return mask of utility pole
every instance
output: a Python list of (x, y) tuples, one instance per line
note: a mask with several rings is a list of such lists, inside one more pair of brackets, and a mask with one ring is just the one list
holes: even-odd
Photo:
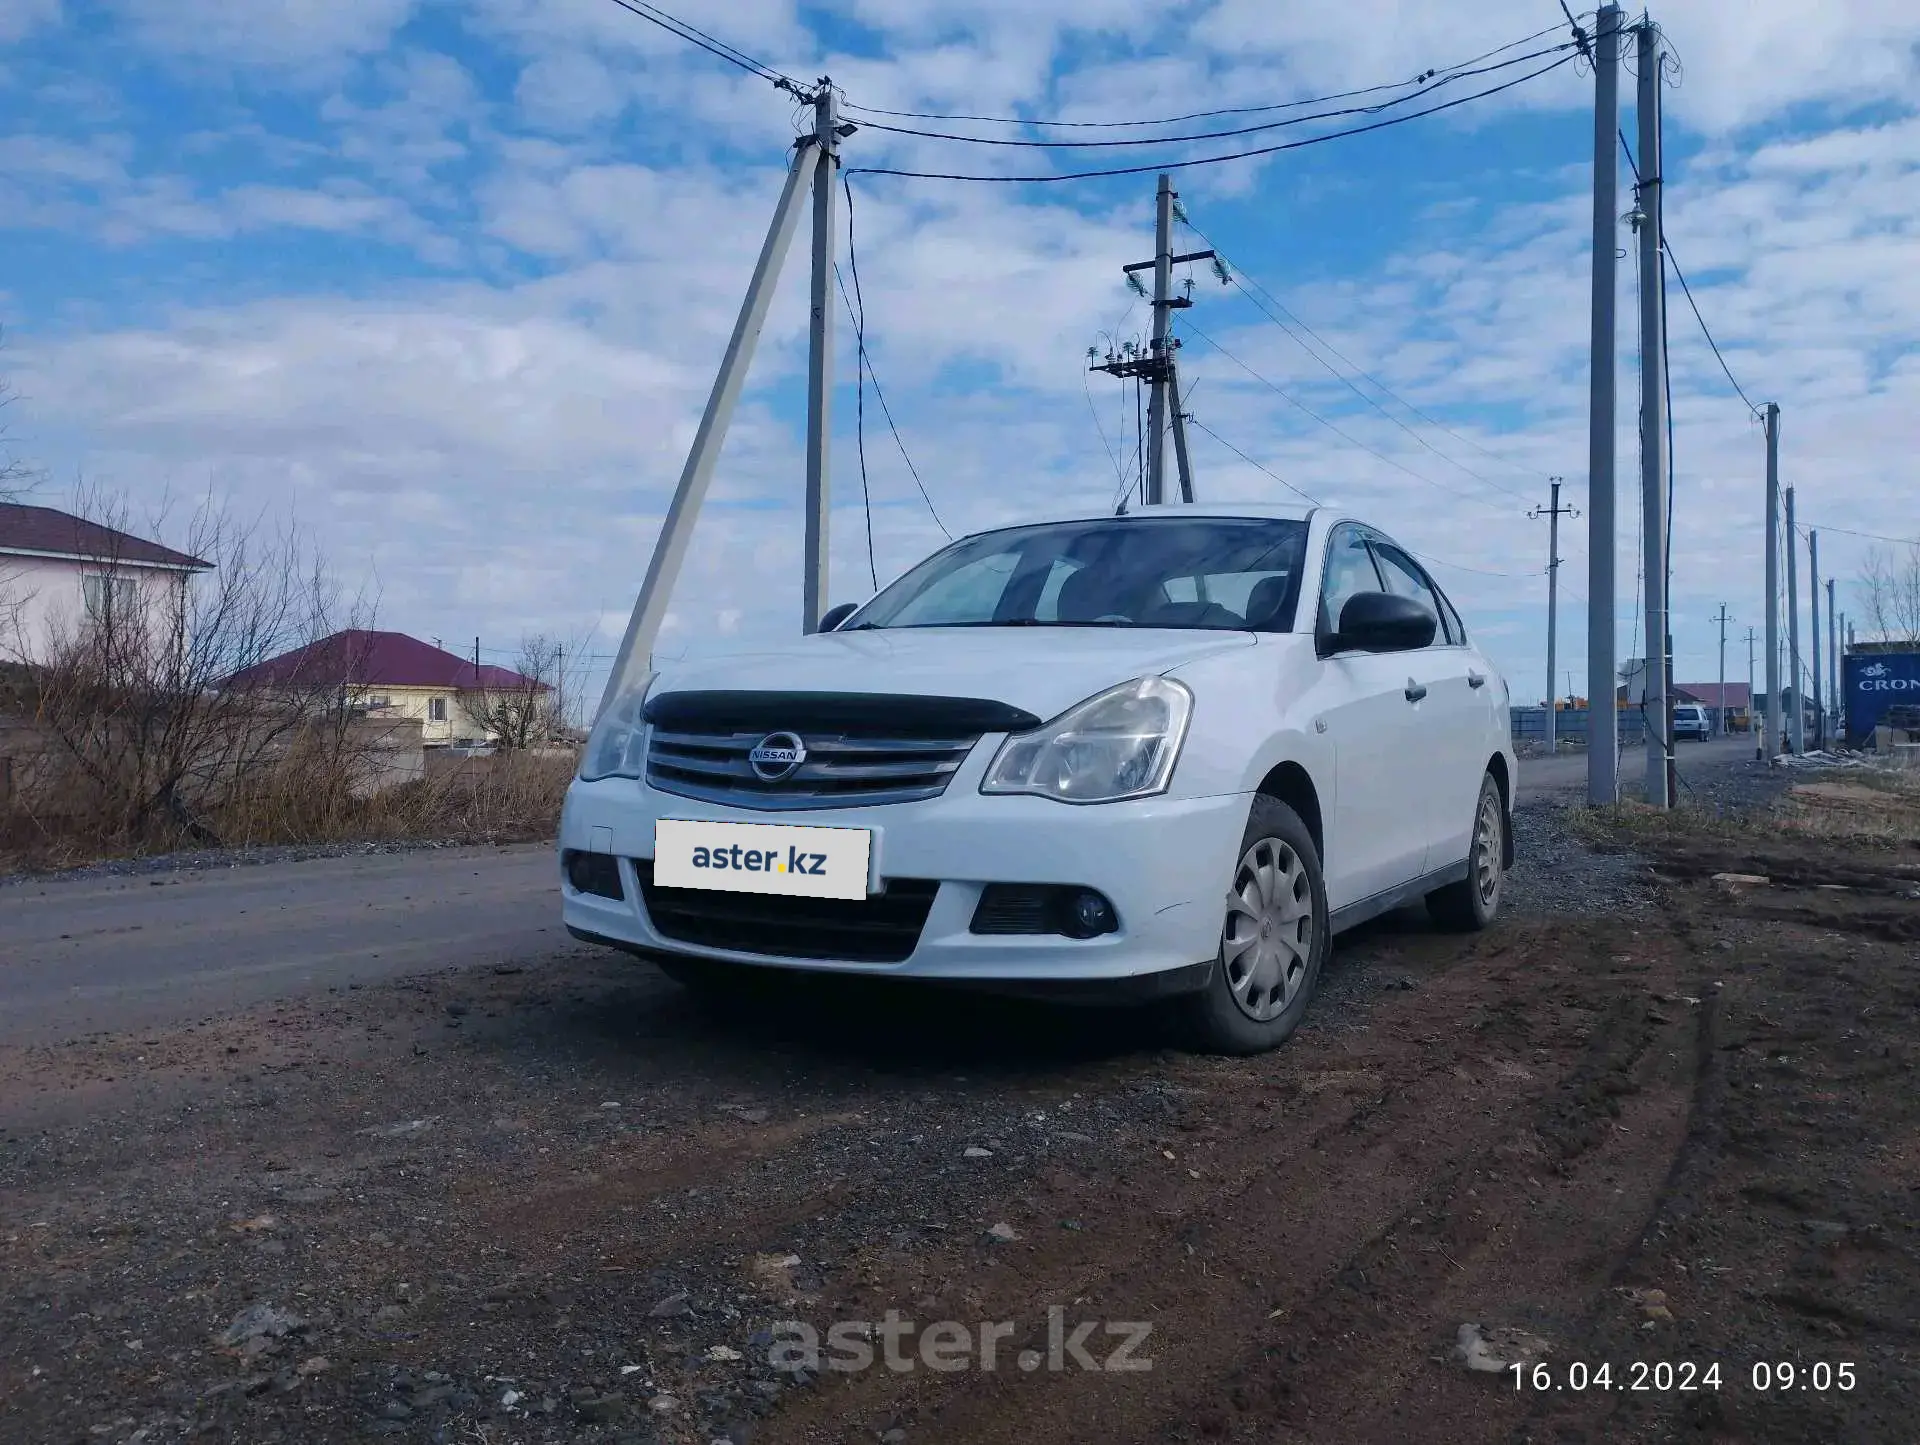
[(805, 516), (803, 552), (803, 634), (815, 633), (828, 603), (825, 593), (828, 578), (830, 487), (829, 458), (833, 334), (832, 288), (835, 253), (835, 215), (839, 166), (839, 143), (836, 93), (830, 83), (822, 81), (814, 97), (814, 146), (821, 156), (814, 179)]
[(1756, 759), (1765, 757), (1759, 734), (1760, 722), (1753, 704), (1755, 676), (1755, 655), (1756, 631), (1750, 626), (1747, 630), (1747, 641), (1749, 649), (1748, 691), (1749, 699), (1749, 726), (1755, 731)]
[(1194, 500), (1191, 469), (1185, 423), (1187, 418), (1184, 408), (1175, 358), (1169, 358), (1168, 371), (1168, 385), (1172, 430), (1182, 502), (1191, 504)]
[(1168, 417), (1168, 377), (1171, 285), (1172, 281), (1172, 236), (1174, 193), (1170, 173), (1160, 173), (1157, 183), (1152, 334), (1150, 344), (1150, 358), (1159, 363), (1151, 378), (1149, 400), (1146, 505), (1158, 505), (1165, 501), (1165, 446)]
[(1618, 70), (1622, 10), (1610, 3), (1599, 10), (1591, 55), (1595, 73), (1589, 457), (1588, 804), (1609, 806), (1617, 801), (1619, 720), (1615, 706), (1615, 503), (1616, 341), (1618, 178), (1615, 147), (1619, 120)]
[(1717, 620), (1719, 624), (1719, 677), (1715, 726), (1714, 732), (1716, 737), (1724, 735), (1726, 706), (1725, 697), (1725, 664), (1727, 609), (1723, 602)]
[(1183, 501), (1192, 501), (1192, 481), (1177, 376), (1176, 357), (1180, 343), (1170, 335), (1172, 311), (1192, 307), (1192, 297), (1172, 295), (1172, 268), (1176, 265), (1216, 257), (1212, 248), (1178, 255), (1172, 253), (1172, 230), (1176, 197), (1170, 173), (1159, 175), (1156, 193), (1156, 246), (1154, 260), (1125, 265), (1123, 272), (1130, 278), (1141, 271), (1153, 271), (1153, 321), (1150, 344), (1144, 353), (1131, 344), (1089, 368), (1122, 379), (1137, 379), (1149, 382), (1149, 406), (1143, 486), (1145, 506), (1165, 502), (1165, 438), (1171, 424)]
[(1796, 756), (1805, 752), (1805, 713), (1800, 650), (1797, 581), (1797, 536), (1795, 528), (1794, 487), (1785, 488), (1785, 532), (1787, 559), (1788, 657), (1794, 703), (1789, 725), (1790, 748)]
[(1816, 748), (1824, 748), (1826, 741), (1826, 726), (1823, 700), (1824, 686), (1821, 643), (1820, 580), (1818, 560), (1817, 529), (1809, 529), (1810, 569), (1809, 582), (1811, 641), (1811, 681), (1816, 733), (1815, 742)]
[(1661, 272), (1663, 266), (1660, 93), (1662, 65), (1658, 30), (1649, 18), (1635, 26), (1637, 69), (1636, 111), (1640, 175), (1634, 213), (1640, 256), (1641, 437), (1640, 442), (1644, 555), (1645, 669), (1644, 713), (1647, 737), (1645, 802), (1664, 810), (1673, 803), (1668, 769), (1671, 756), (1668, 663), (1670, 649), (1667, 610), (1665, 364)]
[(1827, 596), (1828, 644), (1829, 710), (1833, 720), (1833, 731), (1838, 741), (1845, 741), (1845, 731), (1841, 693), (1841, 667), (1838, 643), (1839, 630), (1835, 602), (1835, 581), (1830, 576), (1826, 582)]
[[(823, 151), (817, 132), (797, 140), (790, 169), (722, 361), (662, 528), (594, 719), (623, 694), (638, 686), (646, 676), (673, 586), (684, 560), (694, 520), (710, 486), (714, 468), (769, 308), (776, 282), (798, 225), (802, 199), (818, 175), (831, 187), (831, 173), (820, 164)], [(823, 81), (820, 89), (831, 92), (830, 82)], [(810, 449), (810, 472), (815, 459)]]
[(1778, 469), (1779, 419), (1780, 409), (1777, 403), (1768, 402), (1763, 413), (1766, 437), (1766, 484), (1765, 567), (1766, 613), (1765, 618), (1766, 676), (1768, 707), (1763, 755), (1770, 760), (1783, 750), (1782, 720), (1783, 712), (1780, 691), (1779, 595), (1780, 591), (1779, 484)]
[[(1550, 557), (1548, 570), (1549, 586), (1547, 632), (1547, 714), (1545, 722), (1545, 744), (1548, 755), (1557, 753), (1557, 709), (1555, 695), (1557, 632), (1557, 572), (1560, 562), (1557, 541), (1558, 519), (1563, 514), (1573, 518), (1578, 517), (1578, 511), (1570, 507), (1562, 508), (1559, 499), (1563, 478), (1550, 477), (1551, 495), (1550, 506), (1545, 512), (1550, 522)], [(1536, 519), (1544, 513), (1537, 506), (1528, 513), (1530, 518)], [(1590, 698), (1589, 727), (1592, 723)]]

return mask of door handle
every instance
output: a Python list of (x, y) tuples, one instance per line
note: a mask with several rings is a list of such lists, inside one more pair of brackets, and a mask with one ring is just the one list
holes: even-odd
[(1424, 698), (1427, 694), (1428, 690), (1426, 686), (1417, 683), (1411, 677), (1406, 685), (1404, 696), (1409, 703), (1416, 703)]
[(1486, 681), (1485, 675), (1470, 670), (1467, 674), (1467, 680), (1470, 687), (1476, 689), (1482, 687)]

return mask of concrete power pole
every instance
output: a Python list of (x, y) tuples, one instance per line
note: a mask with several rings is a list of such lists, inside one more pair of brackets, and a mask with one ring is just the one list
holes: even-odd
[(1646, 724), (1646, 803), (1658, 809), (1670, 808), (1670, 711), (1668, 703), (1667, 530), (1664, 320), (1660, 279), (1663, 264), (1660, 93), (1663, 53), (1658, 49), (1659, 32), (1650, 19), (1635, 27), (1637, 66), (1636, 116), (1641, 181), (1636, 187), (1636, 226), (1640, 251), (1641, 475), (1644, 550), (1645, 672), (1643, 713)]
[(800, 138), (775, 213), (666, 517), (594, 719), (623, 694), (638, 686), (651, 669), (651, 656), (691, 535), (693, 522), (709, 488), (717, 459), (765, 320), (777, 280), (797, 227), (804, 195), (819, 173), (822, 151), (816, 135)]
[(1765, 572), (1766, 606), (1765, 622), (1767, 715), (1762, 756), (1770, 760), (1782, 751), (1782, 709), (1779, 672), (1779, 619), (1780, 565), (1778, 455), (1780, 406), (1771, 402), (1765, 405), (1763, 414), (1766, 436), (1766, 479)]
[(1840, 678), (1841, 672), (1838, 638), (1839, 634), (1835, 600), (1835, 581), (1830, 576), (1826, 583), (1827, 594), (1829, 711), (1833, 720), (1833, 730), (1837, 740), (1844, 741), (1844, 720), (1842, 715)]
[(1171, 250), (1176, 197), (1170, 173), (1159, 175), (1156, 193), (1156, 249), (1153, 261), (1127, 264), (1122, 270), (1129, 278), (1150, 268), (1154, 275), (1151, 345), (1143, 355), (1129, 348), (1089, 367), (1117, 378), (1147, 380), (1150, 392), (1143, 488), (1145, 506), (1166, 501), (1166, 436), (1171, 428), (1183, 502), (1193, 501), (1192, 480), (1176, 361), (1179, 342), (1170, 335), (1172, 311), (1192, 306), (1191, 297), (1172, 295), (1172, 269), (1174, 265), (1215, 258), (1212, 248), (1176, 255)]
[(1617, 802), (1619, 718), (1614, 706), (1616, 651), (1615, 637), (1616, 535), (1615, 503), (1616, 343), (1618, 180), (1615, 146), (1619, 122), (1618, 73), (1622, 10), (1609, 3), (1598, 11), (1592, 54), (1595, 76), (1588, 506), (1589, 598), (1588, 635), (1588, 803), (1597, 807)]
[(1165, 501), (1165, 447), (1169, 413), (1168, 364), (1172, 358), (1168, 344), (1171, 317), (1173, 204), (1175, 195), (1170, 174), (1161, 173), (1157, 182), (1152, 333), (1150, 344), (1150, 359), (1157, 364), (1150, 380), (1145, 505), (1158, 505)]
[(1790, 749), (1796, 756), (1805, 752), (1805, 713), (1801, 663), (1797, 581), (1797, 542), (1795, 526), (1794, 487), (1785, 488), (1785, 535), (1787, 563), (1787, 600), (1788, 660), (1794, 704), (1789, 724)]
[(1826, 724), (1823, 698), (1825, 694), (1822, 656), (1820, 582), (1818, 559), (1817, 530), (1809, 529), (1810, 570), (1811, 682), (1816, 731), (1815, 748), (1824, 748), (1826, 741)]
[(839, 143), (836, 93), (830, 83), (822, 82), (814, 99), (814, 145), (821, 158), (814, 178), (805, 521), (803, 552), (803, 634), (815, 633), (825, 610), (831, 605), (824, 594), (828, 582), (830, 486), (829, 458), (834, 326), (832, 300)]
[(1755, 629), (1750, 626), (1747, 630), (1747, 641), (1749, 649), (1748, 685), (1749, 707), (1749, 725), (1756, 733), (1756, 758), (1763, 757), (1758, 731), (1760, 723), (1753, 705), (1755, 677), (1755, 652), (1756, 634)]
[[(1551, 756), (1557, 753), (1557, 710), (1555, 692), (1557, 637), (1557, 573), (1560, 562), (1557, 540), (1559, 517), (1564, 514), (1571, 519), (1579, 516), (1578, 511), (1570, 507), (1562, 508), (1559, 499), (1563, 478), (1553, 476), (1550, 480), (1551, 490), (1550, 507), (1543, 513), (1550, 519), (1549, 583), (1547, 634), (1547, 682), (1545, 732), (1546, 751)], [(1543, 512), (1536, 506), (1528, 515), (1537, 519)], [(1593, 710), (1590, 698), (1589, 723), (1591, 728)]]
[(1723, 602), (1717, 619), (1719, 626), (1719, 678), (1716, 715), (1714, 733), (1716, 737), (1724, 735), (1726, 706), (1725, 697), (1725, 663), (1727, 610)]

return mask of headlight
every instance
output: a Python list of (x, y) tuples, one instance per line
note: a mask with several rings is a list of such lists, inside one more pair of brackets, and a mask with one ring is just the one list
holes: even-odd
[(646, 730), (641, 714), (647, 693), (658, 674), (649, 674), (640, 688), (619, 698), (595, 725), (582, 756), (578, 776), (583, 782), (612, 777), (640, 778), (643, 774)]
[(1192, 714), (1192, 695), (1184, 685), (1164, 678), (1152, 677), (1129, 682), (1090, 698), (1037, 731), (1007, 739), (980, 784), (987, 794), (1035, 794), (1070, 803), (1102, 803), (1153, 795), (1166, 791)]

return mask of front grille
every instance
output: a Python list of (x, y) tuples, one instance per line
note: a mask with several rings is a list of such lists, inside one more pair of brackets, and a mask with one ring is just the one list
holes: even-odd
[[(760, 810), (797, 810), (899, 803), (934, 798), (943, 792), (973, 746), (986, 733), (1025, 731), (1040, 724), (1039, 717), (990, 700), (914, 695), (693, 690), (649, 697), (643, 712), (649, 726), (647, 780), (657, 790), (714, 803)], [(748, 759), (749, 751), (775, 733), (798, 736), (808, 755), (792, 775), (772, 782), (758, 777)]]
[(646, 910), (655, 930), (669, 940), (710, 948), (783, 957), (873, 963), (897, 963), (906, 960), (916, 947), (939, 885), (936, 880), (890, 879), (881, 893), (862, 900), (821, 899), (659, 886), (653, 880), (653, 860), (635, 859), (634, 864)]
[(767, 735), (764, 730), (697, 732), (654, 729), (648, 737), (647, 781), (656, 790), (705, 801), (762, 810), (793, 810), (900, 803), (941, 795), (978, 736), (944, 738), (859, 736), (799, 733), (807, 756), (793, 775), (773, 782), (757, 776), (747, 756)]

